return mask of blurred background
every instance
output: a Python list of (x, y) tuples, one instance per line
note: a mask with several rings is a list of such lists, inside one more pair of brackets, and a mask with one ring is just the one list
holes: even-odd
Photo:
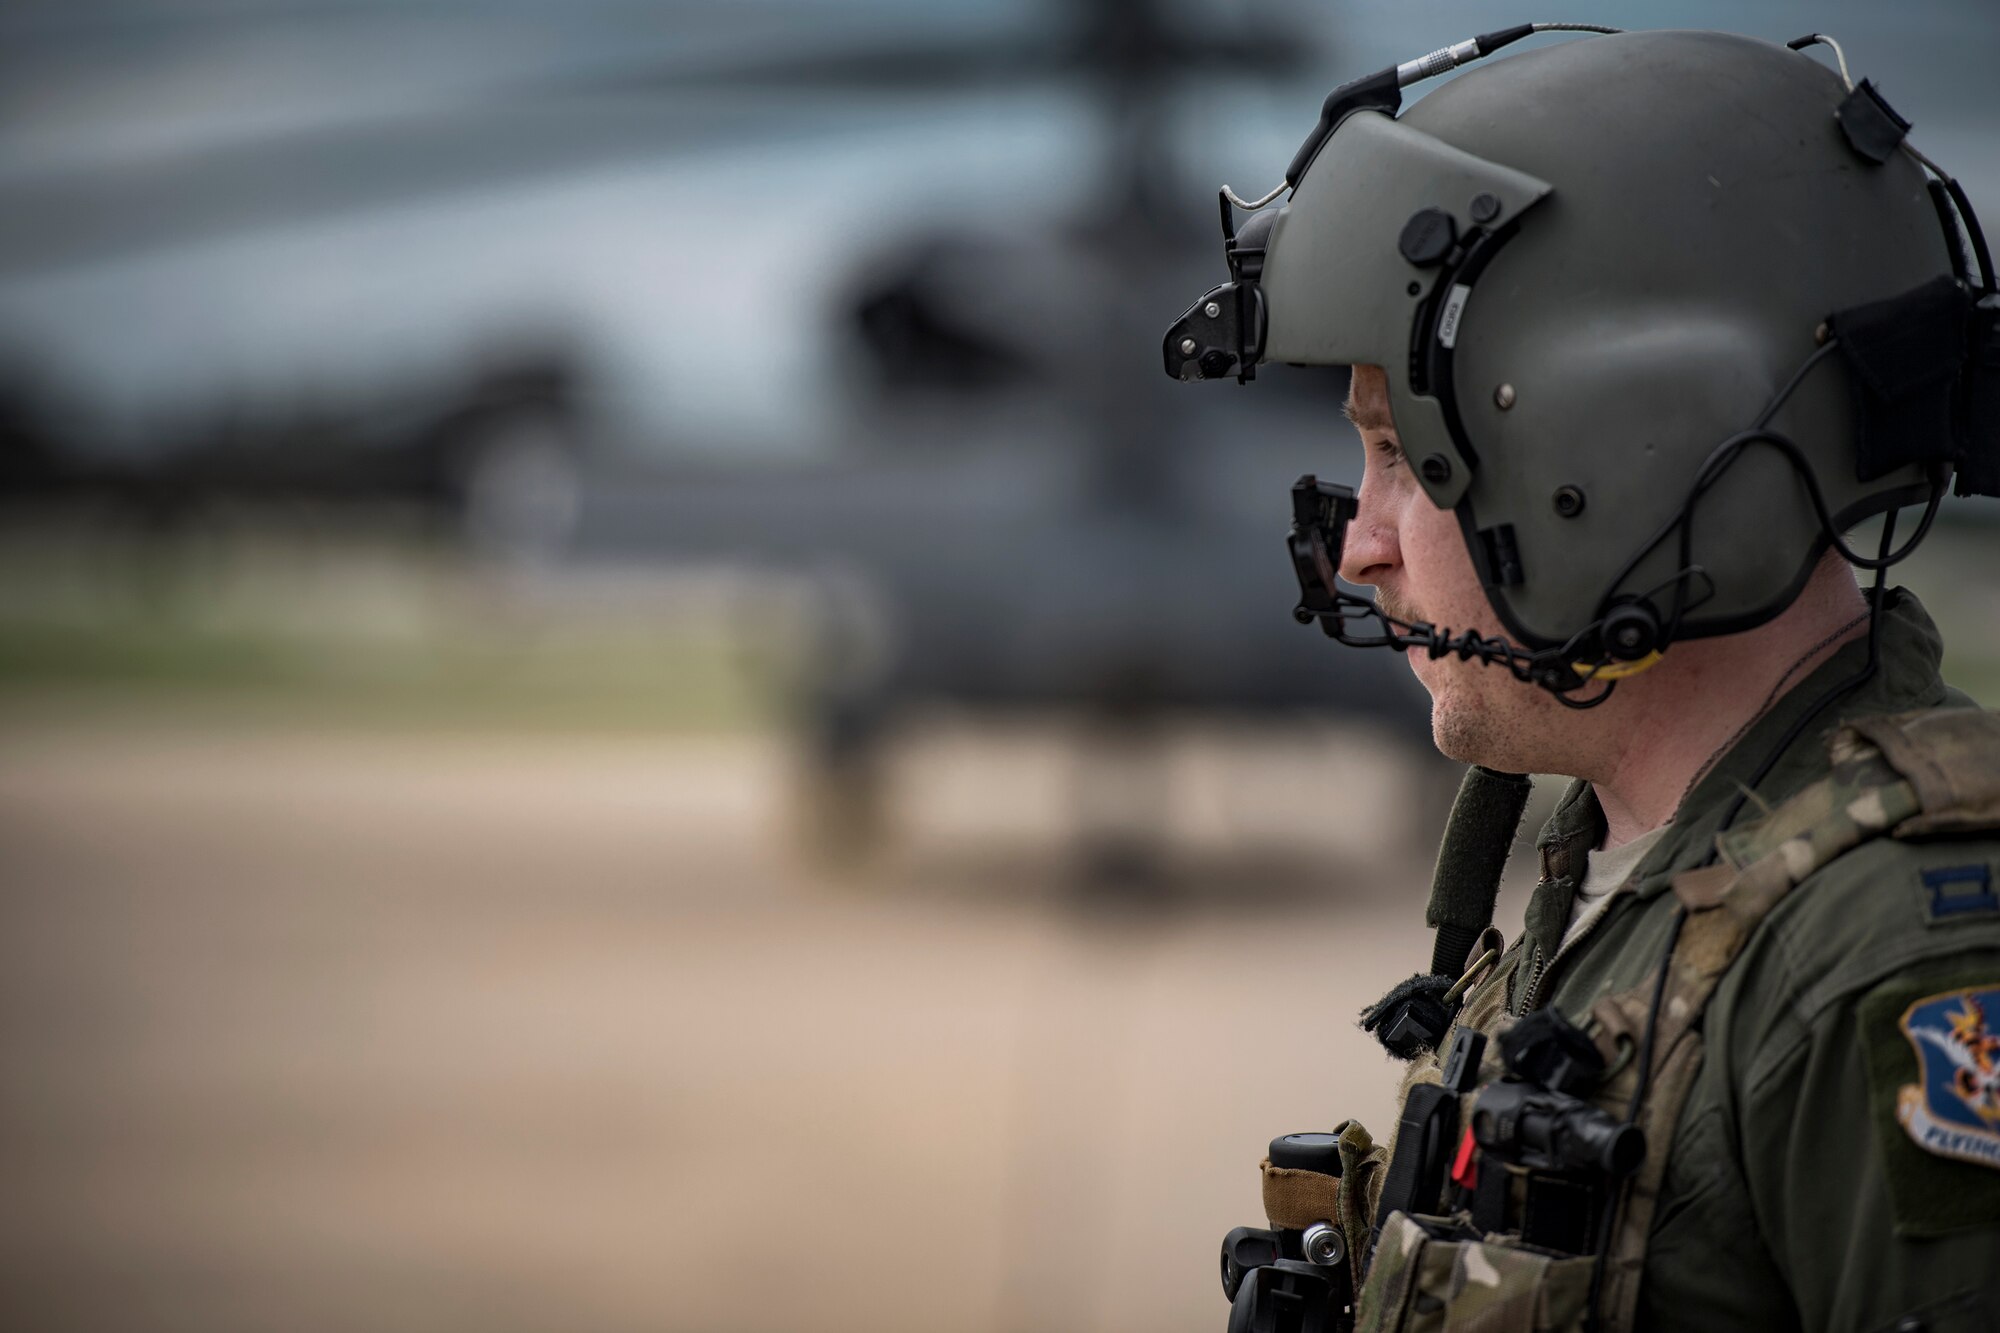
[[(1352, 1015), (1428, 958), (1420, 899), (1456, 772), (1428, 750), (1423, 700), (1393, 656), (1343, 652), (1289, 622), (1295, 587), (1278, 545), (1293, 476), (1359, 472), (1338, 375), (1274, 371), (1253, 392), (1175, 387), (1157, 369), (1160, 331), (1222, 274), (1213, 191), (1264, 192), (1336, 83), (1486, 29), (1534, 18), (1836, 35), (1995, 220), (2000, 194), (1993, 70), (2000, 12), (1985, 2), (1622, 3), (1548, 13), (1489, 3), (1117, 0), (565, 0), (17, 0), (0, 11), (0, 1143), (0, 1324), (41, 1329), (1213, 1329), (1216, 1241), (1259, 1214), (1255, 1165), (1270, 1136), (1356, 1117), (1387, 1133), (1395, 1072)], [(2000, 704), (2000, 594), (1987, 575), (2000, 528), (1950, 502), (1906, 578), (1944, 623), (1957, 682)], [(1518, 928), (1524, 870), (1500, 912)]]

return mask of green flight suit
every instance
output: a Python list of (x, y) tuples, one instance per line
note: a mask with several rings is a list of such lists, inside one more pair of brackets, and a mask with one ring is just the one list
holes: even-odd
[[(1958, 887), (2000, 884), (2000, 836), (1918, 842), (1876, 838), (1810, 875), (1757, 928), (1717, 990), (1705, 1017), (1706, 1054), (1677, 1127), (1643, 1269), (1637, 1325), (1643, 1329), (2000, 1329), (2000, 1167), (1944, 1157), (1920, 1148), (1896, 1120), (1897, 1088), (1920, 1079), (1912, 1041), (1897, 1025), (1914, 1001), (1962, 987), (2000, 987), (2000, 913)], [(1543, 869), (1524, 928), (1487, 984), (1504, 987), (1511, 1014), (1549, 1003), (1581, 1025), (1600, 996), (1637, 986), (1659, 962), (1675, 907), (1670, 879), (1707, 861), (1733, 796), (1806, 708), (1865, 661), (1865, 642), (1848, 644), (1761, 717), (1686, 797), (1673, 822), (1592, 928), (1559, 952), (1588, 853), (1603, 838), (1603, 817), (1588, 783), (1573, 783), (1538, 840)], [(1971, 703), (1940, 679), (1941, 638), (1913, 596), (1897, 590), (1886, 604), (1878, 675), (1797, 740), (1758, 785), (1738, 824), (1783, 801), (1829, 771), (1826, 741), (1840, 719)]]

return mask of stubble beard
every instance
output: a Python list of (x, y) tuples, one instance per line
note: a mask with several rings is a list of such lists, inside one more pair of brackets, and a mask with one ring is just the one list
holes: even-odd
[[(1419, 648), (1407, 652), (1412, 670), (1431, 698), (1433, 744), (1440, 753), (1456, 761), (1513, 772), (1534, 771), (1529, 756), (1537, 732), (1531, 714), (1535, 700), (1517, 696), (1534, 688), (1514, 680), (1504, 667), (1448, 656), (1431, 661)], [(1425, 619), (1411, 607), (1379, 587), (1374, 598), (1379, 609), (1394, 619), (1415, 625)]]

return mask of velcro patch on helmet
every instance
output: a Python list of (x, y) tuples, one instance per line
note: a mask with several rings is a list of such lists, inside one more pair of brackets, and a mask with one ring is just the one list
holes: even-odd
[(1967, 357), (1961, 391), (1965, 437), (1957, 468), (1955, 491), (1960, 496), (2000, 497), (2000, 301), (1988, 296), (1973, 308), (1970, 322)]
[(1857, 411), (1856, 479), (1865, 484), (1906, 465), (1949, 461), (1957, 451), (1954, 424), (1954, 394), (1966, 355), (1966, 330), (1970, 301), (1964, 289), (1951, 277), (1940, 277), (1893, 298), (1852, 307), (1834, 314), (1828, 322), (1849, 372)]
[(1894, 110), (1870, 80), (1864, 78), (1836, 110), (1836, 119), (1851, 146), (1860, 154), (1877, 164), (1886, 162), (1902, 142), (1911, 127), (1910, 123)]

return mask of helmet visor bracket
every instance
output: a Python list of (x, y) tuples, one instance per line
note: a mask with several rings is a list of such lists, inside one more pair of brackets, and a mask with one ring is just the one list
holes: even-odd
[(1176, 379), (1250, 378), (1259, 362), (1322, 366), (1381, 365), (1390, 376), (1392, 403), (1406, 452), (1416, 459), (1440, 458), (1422, 477), (1432, 502), (1449, 509), (1463, 494), (1476, 461), (1456, 427), (1439, 353), (1449, 354), (1472, 298), (1474, 281), (1521, 216), (1552, 189), (1546, 182), (1455, 148), (1372, 106), (1350, 111), (1319, 145), (1286, 204), (1254, 213), (1227, 245), (1234, 281), (1205, 294), (1168, 332), (1163, 349), (1166, 371)]

